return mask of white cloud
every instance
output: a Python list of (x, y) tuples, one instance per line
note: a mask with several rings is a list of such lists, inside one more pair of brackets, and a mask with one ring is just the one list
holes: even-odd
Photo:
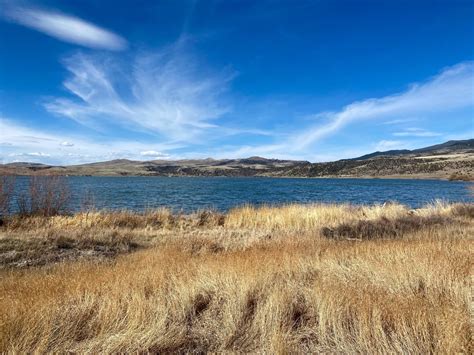
[(206, 72), (205, 68), (187, 54), (181, 42), (153, 54), (138, 54), (133, 61), (125, 64), (115, 57), (109, 56), (90, 56), (80, 53), (64, 60), (64, 65), (72, 76), (64, 82), (64, 86), (76, 99), (57, 98), (45, 104), (46, 109), (50, 112), (71, 118), (84, 125), (94, 127), (120, 124), (128, 129), (156, 134), (177, 141), (185, 141), (196, 140), (203, 132), (218, 128), (214, 121), (228, 111), (229, 107), (222, 96), (233, 76), (232, 73), (217, 73)]
[(169, 157), (169, 154), (167, 154), (160, 152), (152, 150), (148, 150), (150, 151), (144, 151), (140, 152), (140, 155), (143, 156), (149, 157), (164, 158)]
[(383, 122), (382, 123), (382, 124), (387, 125), (395, 125), (405, 123), (412, 122), (417, 120), (417, 118), (405, 118), (403, 119), (395, 119)]
[(403, 131), (393, 133), (394, 136), (405, 137), (435, 137), (443, 135), (441, 133), (429, 131), (421, 128), (408, 128)]
[(474, 62), (466, 62), (446, 69), (430, 80), (424, 83), (412, 85), (407, 91), (397, 94), (381, 98), (375, 98), (353, 103), (345, 107), (341, 111), (327, 114), (328, 123), (308, 129), (294, 138), (291, 146), (295, 149), (303, 150), (324, 137), (335, 133), (350, 123), (355, 121), (388, 118), (396, 116), (410, 116), (422, 114), (431, 114), (437, 112), (441, 112), (473, 106), (474, 86)]
[(9, 156), (14, 157), (22, 156), (31, 157), (50, 157), (51, 155), (47, 153), (41, 152), (31, 152), (29, 153), (13, 153), (9, 154)]
[(16, 7), (11, 7), (6, 9), (4, 16), (9, 20), (16, 23), (38, 31), (63, 41), (76, 44), (87, 47), (111, 50), (124, 50), (127, 46), (127, 41), (118, 35), (112, 32), (76, 17), (67, 15), (61, 13), (32, 8)]
[(70, 147), (74, 146), (74, 145), (73, 143), (66, 141), (64, 141), (60, 143), (61, 146)]

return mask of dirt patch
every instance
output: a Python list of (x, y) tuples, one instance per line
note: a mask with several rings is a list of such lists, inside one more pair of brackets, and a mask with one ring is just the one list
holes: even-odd
[(142, 246), (130, 238), (122, 235), (119, 239), (114, 237), (97, 239), (89, 237), (75, 239), (64, 235), (44, 238), (8, 237), (0, 238), (0, 268), (23, 268), (35, 266), (39, 266), (64, 261), (70, 261), (84, 259), (95, 259), (99, 260), (112, 258), (120, 254), (134, 251)]

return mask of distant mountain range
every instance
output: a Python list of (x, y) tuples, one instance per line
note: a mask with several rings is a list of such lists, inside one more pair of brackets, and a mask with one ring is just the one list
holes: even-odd
[(301, 161), (270, 159), (255, 156), (243, 159), (224, 159), (216, 160), (211, 158), (198, 160), (167, 160), (135, 161), (123, 159), (79, 165), (59, 166), (23, 162), (0, 165), (0, 174), (31, 175), (133, 176), (262, 176), (285, 177), (347, 177), (432, 178), (474, 180), (474, 139), (450, 141), (441, 144), (414, 150), (392, 150), (381, 152), (376, 152), (356, 158), (323, 163), (311, 163), (307, 161)]
[(380, 152), (379, 151), (362, 156), (351, 160), (363, 160), (370, 159), (375, 157), (384, 156), (402, 156), (402, 155), (430, 153), (443, 154), (451, 152), (466, 151), (474, 151), (474, 139), (467, 140), (453, 140), (440, 144), (435, 145), (413, 150), (392, 150)]

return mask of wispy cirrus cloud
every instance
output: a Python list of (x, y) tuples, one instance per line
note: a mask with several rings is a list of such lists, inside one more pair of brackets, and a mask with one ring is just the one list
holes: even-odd
[(64, 83), (64, 87), (74, 98), (61, 97), (55, 98), (45, 103), (45, 107), (49, 112), (68, 117), (86, 126), (109, 125), (118, 124), (132, 130), (157, 134), (175, 141), (193, 141), (204, 132), (217, 128), (215, 120), (229, 111), (229, 105), (223, 96), (235, 74), (229, 71), (216, 72), (206, 71), (202, 65), (186, 51), (181, 42), (167, 48), (151, 53), (139, 53), (130, 61), (123, 61), (114, 56), (96, 56), (79, 53), (67, 58), (62, 62), (71, 75)]
[(325, 137), (335, 133), (347, 125), (356, 121), (382, 119), (404, 116), (423, 115), (428, 115), (438, 112), (447, 112), (451, 110), (474, 106), (474, 89), (473, 85), (474, 79), (474, 62), (465, 62), (446, 69), (436, 76), (425, 82), (412, 85), (407, 91), (382, 98), (369, 99), (353, 103), (345, 107), (340, 111), (326, 114), (328, 122), (323, 125), (313, 127), (296, 136), (292, 145), (297, 149), (303, 149)]
[(395, 119), (386, 121), (381, 123), (381, 124), (386, 125), (394, 125), (403, 124), (415, 121), (418, 119), (416, 118), (404, 118), (402, 119)]
[[(248, 145), (241, 147), (235, 147), (234, 152), (229, 148), (229, 156), (236, 156), (248, 154), (278, 157), (299, 157), (310, 160), (329, 160), (314, 148), (324, 139), (335, 135), (349, 125), (364, 121), (389, 122), (393, 125), (406, 123), (414, 120), (413, 116), (428, 122), (441, 113), (447, 114), (461, 110), (474, 110), (474, 62), (463, 62), (442, 71), (437, 75), (424, 82), (413, 84), (406, 91), (389, 96), (358, 101), (343, 107), (340, 111), (317, 113), (313, 115), (314, 119), (325, 122), (321, 124), (306, 126), (303, 130), (295, 131), (289, 135), (287, 139), (272, 144), (254, 145)], [(368, 153), (375, 149), (379, 150), (398, 149), (417, 146), (415, 141), (408, 142), (385, 139), (376, 144), (366, 143), (364, 149), (357, 147), (357, 154), (349, 154), (342, 150), (338, 153), (328, 155), (331, 159), (348, 157)], [(408, 128), (402, 131), (389, 134), (400, 137), (424, 138), (433, 137), (443, 137), (451, 139), (449, 134), (436, 132), (421, 128)], [(472, 136), (473, 131), (467, 135)]]
[(127, 41), (120, 36), (108, 30), (74, 16), (68, 15), (55, 11), (50, 11), (37, 8), (13, 6), (7, 4), (3, 15), (5, 19), (40, 32), (65, 42), (71, 43), (91, 48), (103, 49), (116, 51), (125, 49), (127, 46)]
[(421, 128), (413, 127), (409, 127), (411, 128), (407, 128), (403, 131), (393, 133), (394, 136), (403, 137), (433, 137), (442, 136), (442, 134), (440, 133), (431, 131)]

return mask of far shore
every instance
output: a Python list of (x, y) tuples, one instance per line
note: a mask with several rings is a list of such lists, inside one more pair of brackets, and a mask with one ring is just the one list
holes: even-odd
[(240, 176), (218, 175), (167, 175), (117, 174), (99, 174), (95, 175), (91, 174), (0, 174), (0, 175), (25, 177), (30, 176), (51, 176), (74, 177), (114, 177), (116, 178), (139, 177), (183, 178), (265, 178), (288, 179), (364, 179), (393, 180), (397, 179), (406, 180), (428, 180), (462, 182), (474, 182), (474, 176), (462, 176), (459, 178), (454, 178), (444, 175), (443, 176), (437, 175), (422, 174), (412, 175), (386, 175), (372, 176), (370, 175), (354, 176), (275, 176), (258, 175), (252, 176)]

